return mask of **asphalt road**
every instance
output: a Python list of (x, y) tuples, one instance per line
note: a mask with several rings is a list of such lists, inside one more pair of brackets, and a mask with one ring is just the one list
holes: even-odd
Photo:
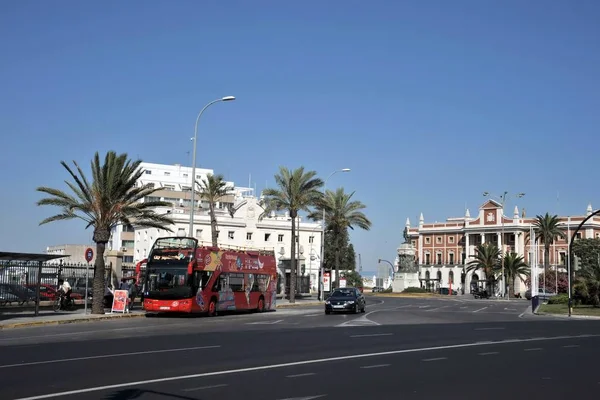
[(428, 399), (433, 398), (470, 399), (523, 398), (528, 392), (547, 399), (562, 398), (571, 394), (597, 396), (600, 382), (594, 367), (600, 355), (600, 322), (537, 317), (526, 313), (529, 302), (368, 298), (367, 314), (325, 316), (322, 308), (286, 309), (271, 313), (235, 315), (212, 318), (147, 318), (0, 331), (0, 383), (2, 399), (231, 399), (241, 396), (246, 400), (392, 398)]

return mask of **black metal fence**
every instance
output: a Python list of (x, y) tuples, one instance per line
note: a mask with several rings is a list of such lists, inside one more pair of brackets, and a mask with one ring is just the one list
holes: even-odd
[[(88, 297), (93, 297), (94, 266), (85, 264), (40, 263), (36, 262), (0, 262), (0, 307), (29, 306), (35, 306), (38, 282), (40, 289), (40, 302), (52, 301), (56, 298), (59, 278), (70, 282), (74, 299), (84, 299), (86, 291), (86, 276), (87, 278)], [(110, 285), (118, 288), (119, 277), (112, 275), (112, 265), (107, 265), (104, 274), (105, 286)], [(123, 276), (131, 276), (135, 274), (135, 266), (125, 265), (122, 268)]]

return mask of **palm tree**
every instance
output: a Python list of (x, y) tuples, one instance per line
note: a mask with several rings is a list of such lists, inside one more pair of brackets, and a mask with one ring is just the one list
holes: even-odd
[[(113, 151), (109, 151), (105, 157), (104, 164), (101, 165), (98, 151), (91, 163), (92, 182), (90, 183), (77, 163), (73, 161), (76, 172), (64, 161), (60, 161), (75, 183), (66, 181), (73, 194), (68, 194), (60, 190), (47, 187), (38, 187), (37, 190), (52, 196), (38, 201), (37, 206), (49, 205), (60, 207), (61, 212), (40, 222), (40, 225), (56, 221), (75, 219), (80, 219), (87, 223), (86, 229), (93, 226), (93, 240), (96, 244), (96, 258), (94, 268), (93, 293), (99, 294), (104, 293), (104, 274), (105, 270), (104, 257), (105, 248), (110, 238), (112, 229), (119, 224), (132, 224), (138, 227), (151, 227), (172, 231), (168, 227), (173, 224), (173, 220), (165, 215), (156, 214), (153, 208), (171, 206), (171, 203), (160, 201), (140, 201), (160, 189), (148, 185), (140, 186), (135, 185), (144, 172), (139, 166), (142, 160), (130, 161), (125, 153), (118, 155)], [(104, 314), (103, 295), (93, 295), (92, 314)]]
[(259, 217), (262, 219), (269, 214), (274, 211), (288, 210), (291, 221), (291, 241), (290, 272), (290, 303), (295, 303), (296, 275), (296, 219), (300, 211), (310, 212), (310, 208), (316, 205), (323, 195), (319, 189), (325, 184), (321, 179), (316, 177), (316, 171), (311, 171), (305, 172), (304, 167), (297, 168), (293, 171), (285, 167), (279, 167), (279, 173), (274, 176), (278, 189), (267, 188), (263, 192), (263, 198), (261, 205), (264, 211)]
[(335, 243), (335, 255), (336, 287), (339, 287), (339, 273), (340, 259), (344, 236), (348, 233), (348, 228), (353, 229), (355, 226), (365, 230), (370, 230), (372, 224), (362, 211), (367, 207), (361, 201), (351, 200), (355, 192), (349, 193), (345, 193), (343, 188), (339, 188), (334, 192), (328, 189), (322, 199), (317, 205), (316, 210), (308, 216), (315, 220), (321, 220), (323, 209), (325, 210), (325, 218), (327, 230), (332, 233)]
[(548, 212), (543, 216), (537, 215), (534, 221), (534, 227), (537, 239), (544, 244), (544, 272), (547, 272), (550, 262), (550, 247), (555, 240), (559, 238), (565, 238), (566, 236), (563, 229), (559, 225), (560, 221), (557, 215), (550, 216)]
[[(211, 238), (213, 247), (218, 247), (218, 241), (217, 221), (215, 211), (216, 203), (226, 196), (232, 194), (232, 190), (224, 179), (223, 175), (219, 174), (220, 175), (207, 174), (206, 178), (201, 180), (200, 182), (196, 181), (196, 185), (200, 188), (200, 194), (199, 192), (200, 199), (208, 201), (209, 207), (209, 214), (211, 225)], [(231, 216), (233, 217), (233, 211), (229, 210)]]
[(495, 277), (494, 273), (500, 260), (500, 252), (497, 246), (492, 243), (485, 243), (477, 246), (476, 253), (473, 260), (468, 263), (466, 270), (468, 272), (482, 270), (486, 277), (487, 287), (491, 292)]
[(523, 257), (514, 252), (510, 252), (505, 254), (504, 259), (504, 266), (505, 274), (509, 282), (511, 282), (511, 286), (509, 288), (509, 297), (514, 295), (514, 289), (517, 278), (521, 279), (521, 281), (525, 282), (526, 278), (530, 276), (530, 268), (528, 264), (524, 261)]

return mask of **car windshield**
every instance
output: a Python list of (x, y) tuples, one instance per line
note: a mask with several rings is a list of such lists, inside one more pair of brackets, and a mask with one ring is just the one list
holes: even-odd
[(355, 294), (353, 290), (347, 289), (336, 289), (331, 295), (331, 297), (354, 297)]

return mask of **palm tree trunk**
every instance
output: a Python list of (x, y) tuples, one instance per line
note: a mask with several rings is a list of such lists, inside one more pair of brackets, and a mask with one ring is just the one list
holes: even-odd
[(550, 261), (550, 244), (545, 244), (544, 249), (544, 255), (545, 259), (544, 266), (544, 288), (546, 288), (546, 284), (545, 279), (546, 281), (546, 276), (548, 272)]
[(292, 227), (291, 231), (292, 231), (291, 237), (292, 241), (291, 246), (290, 269), (290, 282), (289, 303), (295, 303), (296, 279), (296, 224), (295, 226), (296, 217), (295, 213), (290, 213), (292, 217), (291, 221), (292, 223)]
[(341, 245), (340, 244), (341, 240), (340, 238), (341, 234), (336, 234), (335, 245), (335, 276), (336, 277), (335, 284), (335, 288), (339, 288), (339, 283), (340, 277), (339, 273), (340, 259), (340, 249)]
[(210, 202), (212, 203), (209, 203), (209, 212), (211, 223), (211, 234), (212, 246), (214, 247), (218, 247), (218, 239), (217, 226), (217, 222), (215, 214), (214, 203)]
[(106, 245), (110, 237), (110, 231), (106, 230), (94, 230), (93, 240), (96, 242), (96, 257), (94, 266), (94, 270), (92, 308), (92, 314), (104, 314), (104, 307), (103, 302), (105, 290), (105, 269), (104, 256)]

